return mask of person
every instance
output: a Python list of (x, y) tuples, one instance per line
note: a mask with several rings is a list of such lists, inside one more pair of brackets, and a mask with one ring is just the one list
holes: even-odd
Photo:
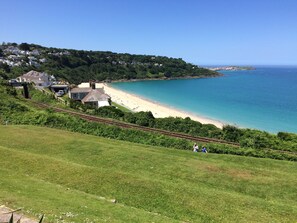
[(198, 152), (199, 148), (199, 146), (195, 143), (193, 147), (193, 152)]
[(205, 146), (202, 148), (202, 152), (207, 153), (207, 150)]

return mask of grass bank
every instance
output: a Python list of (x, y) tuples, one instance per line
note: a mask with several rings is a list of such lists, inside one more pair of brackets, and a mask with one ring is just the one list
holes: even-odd
[(48, 128), (31, 126), (0, 126), (0, 177), (0, 203), (15, 208), (23, 207), (27, 214), (39, 216), (44, 212), (47, 222), (198, 222), (294, 222), (297, 218), (297, 198), (296, 187), (297, 183), (296, 162), (281, 161), (228, 155), (194, 153), (190, 151), (176, 150), (137, 144)]

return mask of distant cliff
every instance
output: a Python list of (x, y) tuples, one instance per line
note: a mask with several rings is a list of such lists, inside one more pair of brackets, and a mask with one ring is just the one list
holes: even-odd
[(221, 66), (217, 67), (212, 67), (207, 69), (214, 71), (230, 70), (236, 71), (237, 70), (255, 70), (255, 68), (251, 66)]
[(12, 78), (22, 74), (31, 70), (44, 71), (55, 76), (55, 77), (69, 81), (71, 83), (78, 83), (91, 80), (106, 81), (140, 79), (161, 79), (172, 78), (195, 77), (201, 77), (220, 76), (217, 72), (188, 63), (179, 58), (171, 58), (163, 56), (147, 55), (137, 55), (125, 53), (118, 53), (98, 51), (90, 51), (66, 49), (50, 48), (37, 45), (24, 43), (20, 44), (12, 43), (3, 43), (0, 47), (0, 75), (5, 78)]

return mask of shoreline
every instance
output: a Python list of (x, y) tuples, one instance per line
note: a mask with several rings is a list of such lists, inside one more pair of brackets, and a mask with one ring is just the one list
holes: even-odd
[(225, 123), (220, 121), (192, 114), (188, 112), (176, 109), (157, 102), (152, 101), (146, 98), (120, 90), (116, 89), (105, 83), (100, 83), (98, 87), (103, 88), (106, 94), (108, 94), (114, 102), (131, 110), (135, 112), (144, 111), (151, 111), (155, 118), (175, 117), (179, 117), (183, 118), (190, 117), (192, 120), (197, 121), (203, 124), (212, 124), (221, 129)]

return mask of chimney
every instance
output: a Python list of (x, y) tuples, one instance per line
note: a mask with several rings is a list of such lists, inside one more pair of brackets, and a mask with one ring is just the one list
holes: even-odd
[(95, 89), (96, 88), (95, 83), (94, 81), (89, 81), (89, 87), (93, 89)]
[(91, 82), (91, 88), (94, 89), (96, 88), (95, 82)]

